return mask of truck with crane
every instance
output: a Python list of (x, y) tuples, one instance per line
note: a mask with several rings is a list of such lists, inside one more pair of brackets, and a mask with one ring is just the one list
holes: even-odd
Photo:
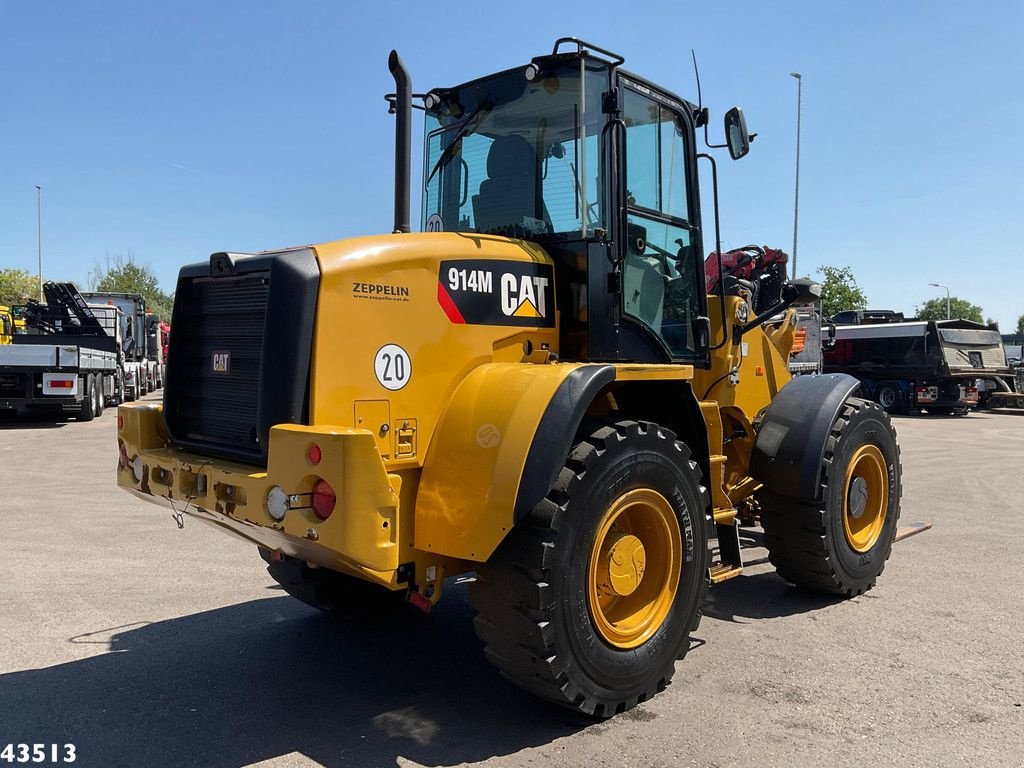
[[(724, 117), (725, 143), (710, 143), (707, 109), (623, 68), (624, 57), (577, 38), (562, 38), (551, 51), (504, 71), (414, 95), (408, 71), (394, 50), (387, 61), (397, 89), (386, 97), (396, 117), (394, 233), (253, 253), (221, 251), (181, 269), (177, 283), (163, 403), (136, 403), (119, 408), (116, 483), (127, 492), (232, 535), (256, 549), (283, 590), (313, 607), (347, 616), (411, 606), (429, 612), (456, 575), (475, 573), (469, 593), (486, 656), (508, 680), (545, 699), (601, 719), (629, 709), (662, 691), (690, 646), (708, 587), (744, 573), (738, 526), (761, 524), (771, 561), (782, 577), (806, 589), (851, 598), (873, 587), (890, 554), (900, 511), (901, 465), (895, 430), (879, 405), (853, 395), (859, 382), (844, 374), (791, 377), (788, 367), (799, 306), (816, 302), (821, 287), (806, 280), (779, 280), (756, 290), (727, 274), (719, 255), (710, 289), (705, 272), (705, 238), (721, 253), (715, 155), (697, 149), (700, 128), (710, 149), (726, 148), (735, 161), (748, 153), (750, 138), (742, 111), (733, 107)], [(421, 232), (410, 232), (411, 127), (414, 102), (425, 114)], [(711, 172), (712, 221), (702, 219), (698, 162)]]
[(117, 307), (90, 306), (71, 283), (46, 282), (43, 287), (45, 304), (30, 300), (23, 313), (27, 333), (13, 335), (11, 343), (0, 346), (0, 410), (46, 414), (56, 417), (74, 415), (81, 421), (90, 421), (101, 414), (106, 406), (121, 403), (120, 380), (122, 359), (121, 314)]

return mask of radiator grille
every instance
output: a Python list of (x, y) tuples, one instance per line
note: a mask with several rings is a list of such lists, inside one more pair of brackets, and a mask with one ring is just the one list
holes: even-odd
[[(178, 385), (174, 389), (174, 433), (193, 443), (214, 446), (229, 446), (233, 449), (257, 453), (261, 451), (258, 423), (263, 345), (270, 284), (269, 273), (258, 273), (239, 278), (218, 279), (200, 278), (184, 284), (185, 295), (178, 297), (170, 351)], [(221, 366), (214, 366), (214, 355), (220, 356)]]

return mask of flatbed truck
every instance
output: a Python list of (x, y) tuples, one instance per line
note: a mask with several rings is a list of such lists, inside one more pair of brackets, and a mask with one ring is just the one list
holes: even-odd
[(48, 413), (54, 416), (73, 415), (82, 421), (89, 421), (102, 414), (104, 406), (120, 403), (119, 380), (121, 360), (119, 325), (119, 312), (116, 307), (89, 307), (72, 284), (47, 283), (44, 287), (47, 303), (30, 305), (27, 315), (30, 333), (13, 335), (11, 343), (0, 346), (0, 411)]

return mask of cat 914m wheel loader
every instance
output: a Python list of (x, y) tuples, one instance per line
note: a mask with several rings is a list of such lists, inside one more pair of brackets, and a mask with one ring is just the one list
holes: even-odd
[[(742, 572), (738, 524), (761, 522), (773, 564), (795, 585), (851, 596), (871, 588), (891, 551), (900, 504), (900, 461), (895, 432), (879, 406), (851, 396), (858, 382), (844, 375), (791, 377), (786, 369), (795, 326), (793, 306), (815, 299), (817, 285), (780, 281), (770, 302), (763, 286), (754, 312), (751, 283), (718, 266), (714, 287), (706, 288), (697, 159), (715, 168), (711, 155), (697, 152), (698, 128), (707, 133), (707, 110), (623, 69), (621, 56), (569, 37), (528, 65), (417, 95), (396, 52), (388, 60), (397, 91), (387, 97), (397, 120), (394, 233), (256, 254), (218, 253), (179, 272), (164, 402), (120, 407), (118, 485), (256, 544), (273, 577), (300, 601), (349, 615), (407, 602), (426, 610), (440, 598), (444, 578), (475, 571), (470, 593), (486, 655), (508, 679), (547, 699), (599, 717), (621, 712), (665, 688), (698, 623), (707, 586)], [(421, 233), (409, 233), (411, 118), (414, 98), (425, 116)], [(735, 108), (725, 116), (726, 148), (736, 160), (750, 149), (744, 116)]]

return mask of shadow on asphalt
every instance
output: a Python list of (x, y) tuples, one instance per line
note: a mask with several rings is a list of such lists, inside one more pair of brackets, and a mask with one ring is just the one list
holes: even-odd
[[(429, 616), (414, 614), (370, 624), (351, 624), (333, 620), (287, 597), (271, 597), (160, 622), (134, 624), (105, 631), (110, 653), (52, 667), (0, 675), (0, 728), (6, 740), (27, 743), (75, 743), (80, 766), (159, 766), (170, 765), (239, 766), (297, 752), (327, 766), (395, 766), (399, 756), (430, 766), (445, 766), (506, 755), (577, 732), (593, 722), (535, 698), (505, 682), (485, 660), (473, 630), (465, 586), (453, 586), (445, 601)], [(93, 643), (105, 640), (100, 628), (82, 628), (70, 642)]]
[(56, 429), (66, 426), (68, 418), (73, 420), (73, 416), (58, 417), (33, 414), (15, 414), (7, 412), (0, 412), (0, 430), (49, 429)]
[(744, 619), (764, 619), (777, 618), (816, 611), (842, 601), (841, 597), (818, 594), (800, 589), (789, 584), (773, 571), (751, 575), (742, 575), (711, 587), (703, 609), (705, 617), (742, 624)]

